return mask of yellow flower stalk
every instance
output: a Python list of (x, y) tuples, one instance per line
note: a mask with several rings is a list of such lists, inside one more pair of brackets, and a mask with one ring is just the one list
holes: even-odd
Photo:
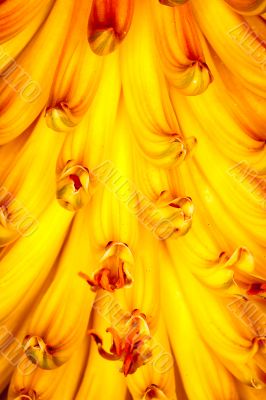
[(155, 399), (161, 400), (165, 399), (172, 400), (179, 399), (180, 392), (179, 388), (176, 388), (174, 372), (174, 359), (171, 352), (169, 343), (163, 320), (159, 316), (158, 328), (151, 342), (152, 356), (145, 366), (127, 377), (127, 383), (133, 398), (134, 399), (144, 400)]
[[(9, 150), (14, 152), (12, 161), (7, 168), (8, 174), (4, 169), (2, 175), (1, 199), (0, 224), (2, 233), (0, 243), (1, 247), (10, 243), (22, 236), (29, 236), (37, 229), (38, 223), (38, 218), (47, 207), (53, 198), (53, 196), (47, 188), (54, 173), (54, 168), (56, 161), (56, 156), (51, 157), (51, 164), (42, 174), (43, 185), (39, 185), (38, 172), (43, 169), (43, 165), (47, 157), (47, 153), (51, 147), (59, 149), (62, 144), (62, 138), (57, 138), (53, 135), (44, 135), (43, 131), (45, 124), (42, 118), (37, 123), (34, 130), (27, 141), (25, 145), (16, 152), (16, 144)], [(20, 175), (16, 173), (13, 167), (15, 164), (21, 172)], [(39, 151), (35, 146), (40, 146)]]
[(189, 2), (186, 7), (176, 7), (172, 10), (168, 8), (162, 10), (160, 6), (155, 7), (157, 23), (158, 23), (157, 38), (159, 46), (159, 53), (162, 57), (165, 76), (172, 86), (185, 95), (192, 96), (200, 94), (206, 90), (213, 80), (212, 74), (206, 62), (203, 51), (204, 39), (196, 24), (194, 24), (192, 18), (193, 12)]
[[(42, 29), (38, 31), (31, 41), (27, 44), (24, 51), (19, 53), (16, 60), (11, 59), (7, 67), (2, 73), (3, 79), (0, 86), (2, 94), (1, 99), (1, 105), (2, 113), (0, 131), (1, 138), (0, 140), (2, 144), (7, 142), (18, 136), (31, 124), (32, 124), (44, 107), (49, 96), (55, 72), (59, 61), (56, 55), (62, 48), (64, 41), (64, 34), (70, 22), (70, 18), (73, 8), (73, 1), (68, 1), (56, 2), (45, 22)], [(35, 57), (35, 50), (39, 47), (43, 49), (38, 65), (30, 60)], [(51, 34), (48, 32), (53, 32), (53, 40), (48, 39)], [(10, 111), (16, 109), (16, 118)], [(58, 24), (58, 18), (61, 18), (61, 24)], [(43, 88), (41, 82), (45, 83)]]
[(12, 0), (0, 1), (0, 400), (263, 400), (266, 396), (266, 276), (265, 262), (266, 200), (265, 114), (266, 98), (266, 0)]
[[(44, 369), (53, 369), (65, 363), (74, 354), (76, 346), (81, 341), (85, 334), (90, 313), (89, 309), (93, 303), (93, 293), (89, 292), (85, 285), (81, 285), (78, 273), (80, 265), (85, 266), (89, 265), (91, 261), (89, 254), (86, 250), (89, 240), (86, 228), (88, 216), (81, 212), (74, 221), (69, 233), (69, 237), (66, 241), (63, 251), (58, 261), (57, 272), (51, 285), (35, 309), (30, 319), (27, 335), (24, 340), (24, 349), (27, 356), (35, 364)], [(71, 292), (76, 289), (78, 294), (74, 302), (71, 293)], [(75, 262), (77, 252), (79, 255), (79, 263)]]
[[(113, 325), (120, 324), (120, 319), (129, 318), (128, 317), (137, 310), (144, 315), (143, 319), (140, 319), (143, 323), (146, 322), (149, 333), (152, 339), (157, 330), (158, 318), (160, 306), (160, 299), (158, 295), (155, 299), (153, 293), (157, 293), (159, 289), (160, 274), (159, 265), (157, 264), (156, 247), (158, 239), (157, 237), (151, 237), (144, 225), (139, 231), (139, 237), (141, 237), (143, 247), (145, 248), (145, 253), (134, 253), (134, 262), (132, 270), (132, 274), (134, 280), (131, 286), (114, 291), (113, 307), (110, 307), (110, 318)], [(153, 269), (150, 265), (154, 265)]]
[[(182, 290), (182, 287), (174, 286), (170, 283), (176, 279), (170, 265), (166, 265), (167, 270), (164, 276), (163, 286), (164, 288), (162, 299), (162, 306), (163, 312), (166, 318), (166, 326), (169, 333), (170, 341), (173, 348), (174, 355), (177, 361), (188, 398), (203, 398), (234, 399), (238, 399), (237, 391), (235, 387), (233, 378), (221, 362), (211, 350), (205, 340), (205, 336), (201, 335), (194, 322), (191, 313), (191, 309), (186, 303), (186, 297)], [(166, 302), (166, 292), (170, 298)], [(170, 308), (167, 302), (170, 301)]]
[(46, 119), (48, 126), (57, 131), (68, 132), (79, 123), (86, 112), (94, 96), (95, 96), (99, 81), (97, 77), (101, 70), (101, 64), (93, 53), (87, 52), (87, 32), (88, 18), (91, 5), (89, 1), (85, 0), (74, 4), (74, 8), (69, 26), (69, 32), (62, 51), (62, 55), (54, 79), (50, 102), (49, 106), (46, 109)]
[[(0, 319), (3, 324), (9, 321), (14, 325), (25, 318), (22, 313), (22, 309), (26, 310), (32, 303), (42, 288), (56, 259), (62, 245), (72, 217), (62, 212), (60, 208), (55, 201), (49, 207), (39, 220), (40, 224), (36, 232), (28, 237), (23, 237), (14, 244), (3, 249), (1, 253), (1, 270), (0, 274), (1, 288), (1, 296)], [(52, 245), (48, 253), (45, 244), (47, 240), (51, 241)], [(20, 273), (23, 269), (24, 273)]]
[[(121, 366), (121, 362), (117, 361), (109, 361), (100, 356), (99, 357), (98, 348), (91, 339), (89, 355), (87, 360), (87, 364), (84, 370), (84, 376), (77, 391), (75, 399), (80, 400), (90, 398), (96, 398), (98, 397), (122, 400), (126, 398), (127, 387), (124, 375), (118, 370)], [(110, 317), (109, 312), (110, 308), (110, 294), (108, 293), (99, 291), (95, 301), (94, 309), (92, 315), (92, 321), (94, 330), (100, 333), (105, 343), (111, 336), (106, 330), (110, 323)], [(96, 379), (100, 370), (104, 381), (104, 385), (102, 379)]]
[(199, 4), (196, 0), (192, 0), (197, 20), (202, 31), (213, 48), (229, 70), (234, 71), (234, 74), (238, 74), (239, 81), (252, 92), (256, 93), (259, 96), (264, 97), (265, 91), (265, 83), (264, 72), (262, 64), (265, 60), (263, 59), (264, 49), (264, 41), (265, 27), (262, 33), (262, 38), (260, 32), (256, 28), (256, 21), (253, 29), (253, 24), (251, 24), (251, 35), (246, 36), (246, 32), (245, 27), (247, 22), (242, 16), (228, 7), (225, 1), (215, 0), (211, 2), (204, 0)]

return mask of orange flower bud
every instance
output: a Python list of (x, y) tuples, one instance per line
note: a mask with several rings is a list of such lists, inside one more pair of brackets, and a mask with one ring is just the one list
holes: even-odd
[(133, 0), (94, 0), (89, 20), (88, 33), (88, 38), (92, 51), (98, 55), (106, 55), (114, 51), (127, 34), (130, 28), (133, 12)]

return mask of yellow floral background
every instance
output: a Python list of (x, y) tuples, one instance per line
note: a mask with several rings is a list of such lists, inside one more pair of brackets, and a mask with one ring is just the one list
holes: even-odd
[(266, 189), (265, 125), (266, 121), (266, 0), (1, 0), (0, 5), (0, 360), (0, 388), (2, 399), (31, 400), (261, 400), (266, 399), (266, 271), (265, 267)]

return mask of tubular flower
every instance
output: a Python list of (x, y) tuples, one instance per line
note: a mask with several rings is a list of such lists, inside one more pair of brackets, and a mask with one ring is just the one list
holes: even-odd
[(59, 204), (70, 211), (77, 211), (89, 202), (89, 187), (90, 183), (89, 172), (87, 168), (77, 164), (73, 161), (69, 161), (62, 172), (58, 174), (57, 183), (57, 189), (56, 196), (58, 200)]
[(149, 360), (152, 354), (149, 346), (149, 342), (151, 338), (145, 315), (138, 310), (134, 310), (130, 316), (124, 316), (123, 319), (119, 323), (119, 331), (118, 329), (111, 327), (106, 330), (113, 336), (113, 342), (109, 353), (104, 350), (102, 346), (103, 345), (102, 340), (95, 331), (89, 331), (89, 333), (94, 339), (98, 347), (99, 354), (108, 360), (122, 360), (123, 364), (122, 371), (125, 376), (132, 374)]
[(2, 0), (0, 4), (0, 400), (261, 400), (266, 398), (266, 271), (265, 267), (266, 195), (266, 112), (266, 0)]
[[(156, 232), (160, 239), (168, 239), (169, 237), (183, 235), (187, 233), (191, 226), (192, 222), (192, 217), (194, 209), (191, 198), (172, 198), (167, 191), (163, 191), (160, 196), (156, 203), (158, 207), (160, 214), (160, 224), (156, 228)], [(165, 225), (167, 225), (166, 231), (165, 229)]]
[(59, 132), (67, 132), (72, 130), (76, 125), (76, 124), (73, 120), (72, 114), (71, 114), (67, 104), (66, 104), (62, 102), (54, 107), (51, 107), (47, 108), (45, 117), (46, 117), (47, 126), (52, 129)]
[(88, 27), (88, 40), (92, 51), (99, 55), (106, 55), (115, 50), (120, 43), (125, 37), (130, 27), (133, 11), (134, 0), (107, 0), (103, 2), (100, 0), (93, 0)]
[[(190, 2), (182, 1), (183, 7), (176, 7), (172, 10), (166, 9), (162, 10), (157, 7), (155, 15), (159, 29), (158, 36), (158, 45), (164, 67), (164, 71), (167, 79), (178, 91), (188, 96), (193, 96), (198, 95), (206, 91), (208, 87), (213, 81), (213, 75), (207, 63), (203, 49), (204, 44), (204, 39), (193, 19), (193, 11), (191, 7)], [(172, 6), (176, 6), (179, 1), (165, 1), (161, 3)], [(172, 40), (174, 36), (177, 40)]]
[(132, 284), (132, 278), (129, 270), (132, 269), (133, 257), (129, 249), (126, 244), (120, 243), (111, 242), (106, 246), (106, 250), (100, 262), (101, 267), (94, 273), (93, 279), (90, 279), (85, 273), (80, 273), (80, 276), (83, 277), (92, 288), (95, 291), (100, 288), (112, 292), (116, 289), (118, 289)]

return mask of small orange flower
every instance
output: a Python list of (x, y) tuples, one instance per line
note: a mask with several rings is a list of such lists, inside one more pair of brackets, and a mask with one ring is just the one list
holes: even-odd
[(122, 360), (123, 362), (122, 371), (125, 376), (132, 374), (141, 366), (147, 363), (147, 361), (151, 358), (152, 354), (149, 345), (149, 341), (151, 340), (150, 331), (146, 320), (146, 316), (138, 310), (134, 310), (130, 316), (125, 316), (122, 322), (119, 323), (119, 330), (111, 327), (106, 330), (113, 336), (113, 343), (110, 350), (111, 353), (106, 352), (102, 347), (103, 343), (99, 335), (93, 331), (89, 331), (89, 333), (94, 339), (98, 347), (99, 354), (107, 360)]

